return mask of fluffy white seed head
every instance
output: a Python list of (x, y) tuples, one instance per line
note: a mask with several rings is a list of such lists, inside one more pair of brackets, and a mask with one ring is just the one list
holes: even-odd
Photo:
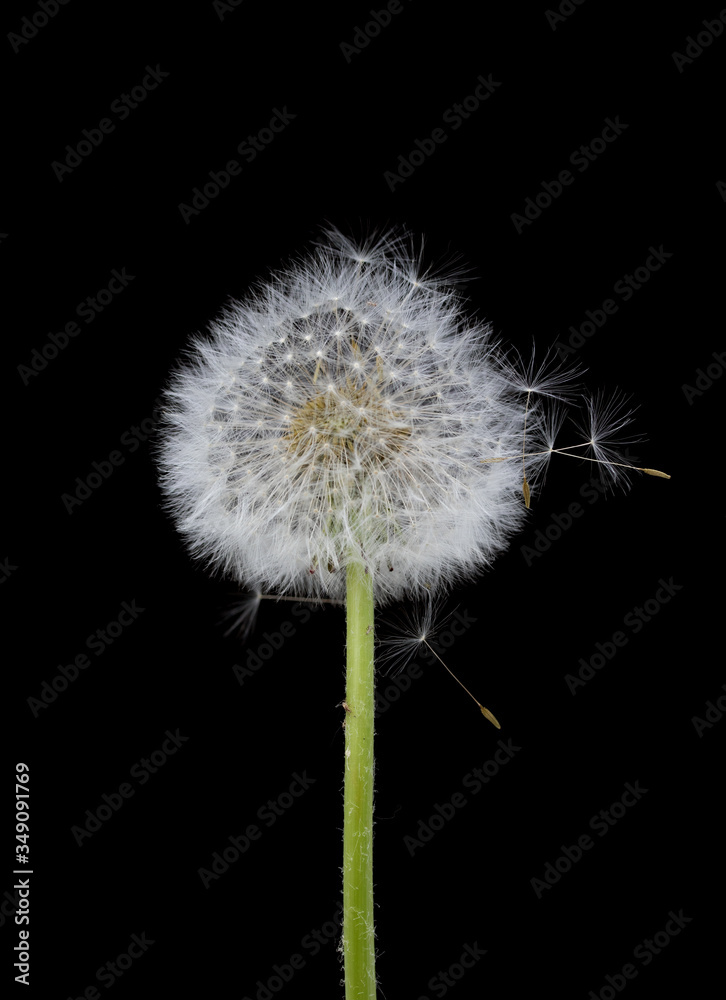
[(372, 575), (377, 602), (425, 593), (475, 574), (501, 552), (526, 515), (522, 495), (525, 419), (528, 481), (534, 484), (550, 456), (554, 420), (544, 405), (551, 396), (567, 397), (569, 375), (557, 376), (548, 365), (537, 373), (509, 360), (484, 323), (466, 316), (461, 299), (446, 277), (429, 275), (405, 236), (387, 233), (359, 247), (332, 229), (309, 254), (253, 289), (244, 301), (232, 301), (206, 335), (197, 337), (174, 374), (166, 395), (166, 416), (158, 454), (167, 502), (193, 554), (253, 590), (343, 598), (348, 563), (361, 562)]

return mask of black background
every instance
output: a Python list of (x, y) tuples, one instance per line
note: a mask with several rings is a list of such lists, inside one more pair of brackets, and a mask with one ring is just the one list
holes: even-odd
[[(223, 632), (235, 585), (210, 578), (188, 558), (162, 506), (148, 439), (131, 450), (136, 426), (148, 438), (165, 378), (186, 341), (256, 277), (308, 245), (326, 220), (356, 233), (391, 222), (425, 235), (429, 261), (457, 255), (470, 267), (470, 307), (523, 352), (561, 342), (609, 297), (620, 307), (571, 357), (587, 367), (587, 385), (630, 393), (644, 442), (630, 448), (641, 464), (670, 471), (672, 480), (637, 477), (631, 491), (589, 501), (592, 466), (555, 461), (524, 531), (479, 582), (455, 590), (446, 607), (476, 621), (448, 648), (445, 660), (503, 722), (498, 734), (437, 663), (407, 685), (379, 676), (375, 849), (379, 992), (389, 1000), (443, 996), (610, 996), (607, 979), (632, 961), (638, 976), (622, 987), (628, 998), (703, 988), (721, 948), (721, 752), (726, 726), (714, 707), (708, 729), (694, 724), (723, 693), (723, 660), (711, 652), (721, 628), (721, 470), (712, 429), (721, 416), (723, 235), (723, 34), (679, 70), (672, 56), (720, 12), (714, 7), (584, 3), (552, 28), (543, 8), (405, 4), (360, 52), (341, 50), (371, 19), (371, 6), (160, 4), (94, 5), (73, 0), (23, 42), (4, 41), (6, 181), (0, 252), (9, 316), (3, 394), (10, 468), (6, 480), (5, 557), (7, 755), (0, 975), (18, 995), (79, 998), (92, 985), (114, 997), (198, 993), (265, 1000), (264, 984), (297, 952), (306, 962), (274, 996), (343, 996), (333, 919), (341, 897), (344, 614), (331, 607), (302, 620), (290, 605), (265, 602), (246, 646)], [(31, 989), (14, 984), (12, 765), (27, 761), (31, 777)], [(48, 705), (31, 702), (119, 612), (125, 600), (145, 610)], [(198, 871), (256, 821), (263, 836), (205, 889)], [(384, 176), (442, 124), (448, 139), (392, 191)], [(124, 267), (134, 280), (89, 324), (75, 308)], [(512, 218), (566, 168), (575, 180), (519, 234)], [(628, 643), (573, 695), (565, 681), (620, 629)], [(179, 209), (234, 157), (243, 168), (207, 206), (185, 220)], [(582, 173), (567, 161), (617, 116), (628, 128)], [(534, 891), (548, 864), (588, 832), (595, 845), (550, 888)], [(73, 831), (126, 781), (135, 794), (79, 846)], [(315, 783), (268, 828), (256, 813), (304, 771)], [(612, 292), (617, 281), (645, 264), (653, 246), (672, 255), (627, 302)], [(588, 824), (622, 797), (627, 781), (649, 790), (602, 838)], [(60, 179), (52, 167), (106, 117), (115, 130)], [(476, 795), (462, 779), (494, 756), (499, 738), (521, 748)], [(671, 909), (691, 920), (646, 967), (633, 949), (665, 928)], [(108, 109), (158, 65), (167, 76), (123, 121)], [(143, 786), (129, 771), (164, 744), (166, 729), (188, 738)], [(236, 147), (268, 126), (277, 108), (295, 117), (250, 163)], [(79, 505), (63, 500), (114, 450), (124, 462)], [(662, 578), (680, 588), (637, 633), (623, 619), (658, 593)], [(414, 849), (408, 840), (459, 791), (467, 800), (428, 842)], [(473, 93), (480, 75), (499, 85), (456, 129), (444, 113)], [(154, 944), (119, 977), (95, 975), (143, 932)], [(249, 677), (241, 669), (287, 621), (296, 632)], [(534, 556), (536, 540), (576, 501), (583, 514)], [(16, 33), (40, 8), (28, 3), (5, 5), (2, 34)], [(43, 366), (35, 356), (74, 318), (81, 332)], [(488, 953), (459, 979), (438, 978), (473, 944)], [(327, 924), (328, 942), (314, 955), (308, 935)]]

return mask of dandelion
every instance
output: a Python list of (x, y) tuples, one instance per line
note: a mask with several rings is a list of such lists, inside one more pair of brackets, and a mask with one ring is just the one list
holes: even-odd
[[(486, 323), (467, 315), (453, 275), (425, 270), (408, 236), (390, 231), (357, 244), (331, 228), (311, 252), (252, 289), (244, 301), (231, 301), (205, 336), (196, 336), (170, 382), (158, 457), (166, 501), (191, 554), (259, 596), (266, 593), (346, 602), (347, 630), (343, 949), (347, 998), (375, 997), (372, 871), (374, 606), (442, 592), (487, 567), (522, 525), (533, 493), (554, 453), (577, 454), (582, 446), (603, 464), (613, 457), (608, 424), (619, 421), (608, 402), (595, 401), (590, 408), (591, 429), (580, 446), (554, 447), (563, 407), (575, 397), (574, 372), (557, 368), (550, 355), (537, 367), (504, 350)], [(254, 599), (241, 612), (241, 626), (248, 625), (260, 600)], [(627, 467), (608, 465), (609, 475), (622, 479)]]

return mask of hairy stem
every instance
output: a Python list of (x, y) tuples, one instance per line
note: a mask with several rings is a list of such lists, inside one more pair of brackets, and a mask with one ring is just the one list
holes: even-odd
[(373, 750), (374, 728), (374, 603), (371, 577), (360, 564), (352, 563), (347, 570), (347, 663), (345, 737), (343, 911), (343, 945), (346, 1000), (376, 1000), (372, 864), (374, 760)]

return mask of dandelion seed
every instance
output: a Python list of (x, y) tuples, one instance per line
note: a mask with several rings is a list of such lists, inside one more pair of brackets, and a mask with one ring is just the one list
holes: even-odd
[(230, 622), (224, 633), (225, 637), (235, 634), (240, 641), (245, 641), (253, 629), (258, 613), (262, 595), (258, 592), (237, 599), (232, 605), (222, 613), (222, 621), (230, 619)]
[(529, 361), (525, 361), (515, 348), (511, 348), (499, 361), (502, 371), (513, 386), (523, 393), (541, 395), (560, 400), (570, 400), (577, 397), (581, 391), (579, 380), (584, 371), (577, 363), (568, 368), (556, 356), (555, 348), (551, 347), (547, 350), (539, 366), (535, 367), (536, 348), (534, 343)]
[(420, 651), (427, 638), (432, 639), (451, 618), (451, 614), (444, 616), (442, 612), (445, 602), (443, 596), (429, 597), (419, 604), (412, 606), (406, 605), (392, 613), (387, 614), (377, 656), (379, 664), (387, 674), (398, 675)]
[(440, 599), (426, 601), (423, 607), (413, 611), (407, 608), (390, 620), (389, 626), (390, 630), (382, 645), (381, 662), (389, 664), (389, 670), (399, 674), (423, 646), (434, 656), (479, 707), (482, 714), (500, 730), (501, 727), (495, 716), (486, 708), (477, 699), (445, 663), (431, 643), (435, 642), (436, 636), (453, 615), (453, 612), (442, 618), (440, 613), (444, 602)]
[[(645, 436), (628, 430), (633, 421), (635, 408), (629, 405), (629, 397), (620, 390), (609, 396), (602, 390), (585, 400), (586, 419), (580, 416), (571, 418), (574, 425), (584, 437), (584, 451), (575, 456), (589, 460), (598, 465), (604, 482), (611, 486), (616, 484), (625, 489), (630, 485), (624, 470), (637, 468), (626, 461), (623, 451), (630, 445), (642, 442)], [(573, 448), (557, 449), (560, 453), (572, 452)]]
[(226, 637), (234, 634), (239, 641), (244, 642), (254, 629), (260, 605), (262, 600), (282, 601), (307, 602), (317, 605), (326, 604), (344, 606), (344, 601), (334, 599), (297, 597), (285, 595), (263, 594), (258, 592), (239, 597), (222, 613), (222, 620), (232, 619), (231, 623), (223, 634)]

